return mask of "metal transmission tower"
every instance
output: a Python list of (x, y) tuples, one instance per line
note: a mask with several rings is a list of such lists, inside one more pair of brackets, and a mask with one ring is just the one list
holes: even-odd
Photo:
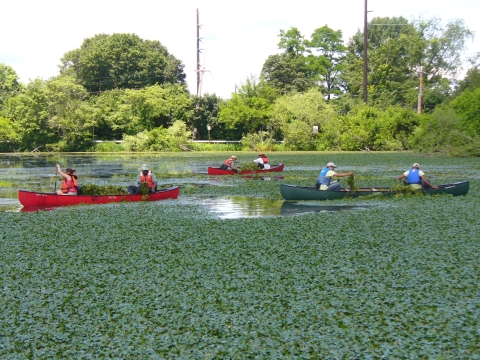
[(367, 52), (368, 44), (367, 23), (367, 12), (368, 14), (367, 5), (367, 0), (365, 0), (364, 19), (364, 29), (363, 33), (364, 37), (364, 42), (363, 47), (364, 45), (363, 54), (363, 96), (364, 102), (366, 105), (368, 100), (367, 85), (367, 81), (368, 77), (367, 76), (368, 72), (367, 63)]
[(203, 73), (205, 72), (209, 72), (209, 70), (205, 70), (201, 64), (200, 61), (200, 54), (202, 49), (200, 49), (200, 42), (202, 38), (200, 38), (200, 29), (201, 25), (199, 23), (199, 11), (197, 7), (196, 11), (197, 29), (197, 61), (196, 69), (197, 77), (197, 96), (200, 97), (201, 95), (201, 87), (203, 79)]

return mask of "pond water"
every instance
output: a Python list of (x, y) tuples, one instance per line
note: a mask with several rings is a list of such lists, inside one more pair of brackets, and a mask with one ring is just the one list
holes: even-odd
[[(208, 207), (211, 213), (223, 219), (250, 217), (277, 216), (288, 216), (311, 212), (319, 212), (364, 209), (368, 206), (327, 206), (292, 203), (281, 200), (275, 201), (259, 198), (244, 196), (235, 196), (203, 197), (191, 195), (186, 195), (191, 188), (235, 186), (224, 177), (195, 177), (194, 174), (203, 174), (206, 168), (213, 164), (189, 158), (164, 157), (157, 155), (140, 155), (58, 154), (32, 155), (0, 154), (0, 212), (9, 211), (17, 212), (24, 211), (17, 197), (17, 189), (22, 189), (43, 192), (52, 192), (60, 188), (61, 182), (60, 177), (56, 173), (56, 163), (60, 164), (63, 171), (68, 167), (74, 168), (81, 179), (81, 183), (94, 183), (98, 185), (112, 185), (124, 187), (136, 183), (141, 164), (146, 163), (155, 174), (166, 175), (161, 180), (162, 185), (169, 185), (180, 186), (181, 190), (180, 198), (190, 203)], [(277, 181), (285, 179), (280, 175), (261, 177), (255, 177), (253, 181), (261, 180), (266, 181)]]
[(209, 207), (211, 212), (217, 214), (219, 218), (226, 219), (273, 216), (290, 216), (313, 212), (325, 212), (347, 210), (365, 209), (371, 206), (366, 205), (350, 206), (343, 205), (333, 206), (311, 205), (285, 201), (281, 200), (275, 201), (265, 199), (248, 197), (223, 197), (217, 198), (201, 199), (200, 203)]

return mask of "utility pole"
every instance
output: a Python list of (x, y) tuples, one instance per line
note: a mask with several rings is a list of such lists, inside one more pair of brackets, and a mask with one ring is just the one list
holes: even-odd
[(197, 29), (197, 63), (196, 67), (197, 77), (197, 96), (201, 96), (199, 95), (200, 89), (200, 32), (199, 15), (199, 11), (197, 7), (196, 11)]
[(203, 73), (206, 72), (211, 72), (208, 70), (206, 70), (202, 68), (200, 61), (200, 54), (202, 49), (200, 49), (200, 40), (201, 42), (200, 33), (200, 29), (201, 25), (199, 23), (199, 11), (197, 7), (196, 11), (197, 25), (197, 61), (196, 70), (195, 70), (197, 74), (197, 97), (201, 97), (201, 90), (203, 77)]
[(367, 85), (367, 50), (368, 46), (367, 27), (367, 0), (365, 0), (364, 17), (364, 33), (363, 31), (364, 38), (364, 42), (363, 47), (364, 45), (363, 54), (363, 73), (364, 71), (363, 78), (363, 96), (364, 102), (366, 105), (368, 100)]
[(423, 66), (420, 66), (420, 74), (419, 79), (420, 77), (419, 88), (418, 96), (417, 113), (420, 114), (421, 114), (422, 105), (423, 97)]

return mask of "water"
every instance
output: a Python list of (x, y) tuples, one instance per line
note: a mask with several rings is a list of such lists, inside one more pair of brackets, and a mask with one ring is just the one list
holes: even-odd
[[(22, 154), (0, 154), (0, 212), (9, 211), (26, 211), (19, 202), (17, 196), (18, 189), (22, 189), (43, 192), (52, 192), (60, 187), (61, 182), (60, 178), (56, 173), (56, 163), (60, 164), (63, 170), (70, 167), (75, 169), (82, 183), (94, 183), (100, 185), (112, 185), (126, 187), (136, 182), (142, 164), (146, 163), (155, 174), (168, 175), (166, 179), (162, 179), (162, 185), (173, 185), (182, 187), (180, 198), (188, 202), (208, 207), (212, 213), (223, 219), (274, 216), (289, 216), (315, 212), (364, 209), (368, 206), (323, 206), (316, 204), (304, 204), (270, 200), (244, 196), (220, 197), (204, 197), (184, 195), (187, 189), (214, 186), (235, 186), (228, 178), (218, 177), (208, 177), (200, 180), (192, 175), (199, 174), (212, 164), (189, 158), (183, 158), (172, 155), (167, 156), (150, 154), (145, 156), (141, 154), (130, 155), (74, 154), (42, 154), (38, 155)], [(254, 177), (255, 180), (272, 181), (283, 180), (284, 176), (272, 174), (272, 176)]]

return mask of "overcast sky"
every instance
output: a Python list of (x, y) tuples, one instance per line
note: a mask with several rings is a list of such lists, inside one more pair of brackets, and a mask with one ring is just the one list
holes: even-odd
[[(54, 0), (5, 0), (1, 7), (2, 15), (0, 23), (0, 62), (12, 67), (24, 83), (37, 77), (47, 79), (58, 74), (58, 66), (64, 53), (80, 47), (84, 39), (100, 33), (135, 33), (143, 39), (158, 40), (177, 58), (184, 62), (189, 92), (196, 93), (196, 9), (199, 9), (203, 53), (201, 61), (206, 70), (201, 93), (214, 93), (228, 99), (233, 91), (250, 75), (258, 76), (267, 57), (278, 52), (279, 32), (296, 26), (307, 39), (315, 29), (326, 25), (335, 30), (342, 30), (345, 43), (358, 30), (363, 28), (364, 0), (299, 0), (295, 1), (245, 0), (241, 1), (215, 0), (179, 0), (175, 1), (153, 0), (128, 1), (124, 0), (84, 0), (80, 2), (73, 2)], [(369, 18), (384, 16), (403, 16), (408, 19), (438, 17), (445, 22), (455, 19), (463, 19), (469, 29), (475, 32), (475, 40), (468, 44), (470, 53), (480, 52), (480, 0), (368, 0)]]

